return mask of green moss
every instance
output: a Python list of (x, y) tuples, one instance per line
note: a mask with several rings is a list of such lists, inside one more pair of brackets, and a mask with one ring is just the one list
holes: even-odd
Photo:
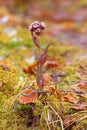
[(28, 105), (25, 105), (19, 104), (17, 107), (18, 110), (31, 110), (32, 106), (33, 105), (26, 104)]
[(37, 100), (35, 104), (35, 108), (34, 115), (37, 116), (41, 115), (41, 114), (43, 110), (43, 103), (42, 105), (41, 101)]

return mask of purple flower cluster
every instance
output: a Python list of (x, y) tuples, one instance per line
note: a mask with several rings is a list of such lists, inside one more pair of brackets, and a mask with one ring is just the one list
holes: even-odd
[(44, 30), (46, 26), (44, 22), (35, 21), (29, 26), (29, 30), (32, 32), (35, 32), (36, 35), (40, 35), (42, 30)]

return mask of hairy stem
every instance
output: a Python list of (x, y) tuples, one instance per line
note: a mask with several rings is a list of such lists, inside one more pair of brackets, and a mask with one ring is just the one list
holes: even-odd
[(38, 63), (37, 66), (37, 80), (36, 78), (37, 82), (37, 86), (38, 85), (40, 90), (43, 90), (44, 83), (43, 72), (43, 66)]
[(32, 30), (31, 33), (31, 34), (33, 41), (38, 48), (40, 48), (40, 44), (36, 36), (35, 37)]

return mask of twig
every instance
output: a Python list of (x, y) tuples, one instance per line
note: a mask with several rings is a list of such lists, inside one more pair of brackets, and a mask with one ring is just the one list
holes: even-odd
[(49, 126), (49, 124), (46, 118), (45, 119), (49, 130), (51, 130)]
[(60, 121), (61, 120), (56, 120), (54, 121), (47, 123), (50, 124)]
[(63, 122), (61, 118), (57, 113), (53, 107), (49, 104), (47, 105), (52, 109), (59, 119), (61, 124), (61, 130), (64, 130), (63, 123)]

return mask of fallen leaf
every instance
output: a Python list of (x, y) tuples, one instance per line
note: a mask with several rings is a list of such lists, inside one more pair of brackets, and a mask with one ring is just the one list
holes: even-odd
[(87, 99), (87, 94), (76, 94), (79, 96)]
[(56, 86), (52, 85), (49, 87), (50, 91), (50, 92), (54, 93), (55, 91), (55, 87)]
[(78, 110), (83, 110), (87, 109), (87, 103), (85, 102), (80, 102), (82, 103), (79, 103), (72, 105), (71, 109), (72, 108)]
[(52, 59), (53, 60), (48, 60), (46, 66), (47, 64), (47, 67), (48, 69), (53, 67), (57, 67), (59, 64), (60, 63), (56, 60)]
[(23, 68), (23, 71), (28, 74), (35, 74), (36, 70), (36, 65), (38, 64), (35, 63), (30, 65), (29, 64), (28, 68)]
[(79, 87), (81, 89), (86, 89), (87, 87), (87, 82), (83, 82), (85, 83), (79, 83), (77, 87)]
[(68, 126), (70, 123), (72, 118), (70, 117), (72, 116), (67, 116), (64, 121), (64, 126)]
[(49, 88), (50, 92), (54, 95), (59, 99), (62, 100), (63, 96), (63, 93), (61, 91), (57, 90), (56, 90), (54, 85), (51, 85)]
[(11, 68), (13, 72), (17, 72), (17, 70), (15, 66), (11, 63), (5, 60), (0, 60), (0, 65), (4, 71), (5, 70), (10, 71), (10, 67)]
[(76, 104), (79, 100), (79, 97), (75, 94), (67, 94), (69, 95), (65, 95), (63, 96), (65, 101), (68, 102)]
[(23, 90), (22, 94), (18, 99), (18, 100), (20, 104), (24, 104), (35, 103), (36, 99), (37, 101), (38, 96), (37, 92), (35, 90), (31, 89), (27, 89)]

